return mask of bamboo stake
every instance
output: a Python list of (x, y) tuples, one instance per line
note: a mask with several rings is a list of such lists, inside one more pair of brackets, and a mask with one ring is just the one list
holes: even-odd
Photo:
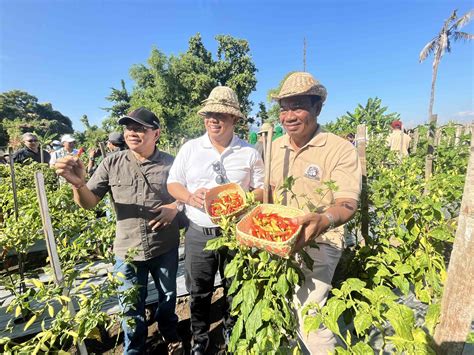
[(471, 148), (459, 218), (458, 225), (448, 268), (447, 278), (442, 297), (440, 321), (435, 330), (434, 339), (440, 354), (462, 354), (474, 314), (474, 282), (471, 281), (474, 274), (474, 140), (471, 140)]
[[(51, 220), (48, 207), (48, 203), (44, 183), (43, 173), (38, 170), (35, 174), (35, 181), (41, 216), (50, 263), (53, 270), (53, 277), (56, 284), (63, 287), (63, 279), (64, 277), (61, 268), (56, 242), (54, 236)], [(80, 354), (84, 355), (88, 354), (85, 344), (81, 341), (78, 344)], [(68, 304), (68, 310), (73, 318), (76, 314), (71, 300)], [(69, 295), (69, 289), (65, 286), (63, 289), (63, 295)]]
[[(428, 146), (426, 158), (425, 163), (425, 179), (427, 182), (430, 178), (432, 174), (434, 155), (434, 143), (433, 145), (434, 138), (434, 134), (436, 126), (437, 119), (437, 115), (435, 113), (431, 118), (429, 123), (428, 138)], [(429, 193), (429, 190), (425, 187), (424, 193), (425, 195)]]
[(271, 151), (272, 145), (273, 129), (270, 129), (266, 137), (266, 143), (264, 138), (264, 148), (266, 145), (265, 154), (265, 162), (264, 160), (265, 168), (264, 187), (264, 191), (263, 202), (268, 204), (271, 200), (270, 174), (271, 170)]
[(368, 206), (367, 185), (367, 171), (366, 148), (367, 137), (366, 132), (366, 126), (362, 124), (357, 126), (357, 134), (356, 138), (358, 154), (361, 166), (362, 174), (361, 206), (361, 233), (364, 239), (366, 245), (368, 245), (368, 241), (369, 235), (368, 231), (369, 229)]

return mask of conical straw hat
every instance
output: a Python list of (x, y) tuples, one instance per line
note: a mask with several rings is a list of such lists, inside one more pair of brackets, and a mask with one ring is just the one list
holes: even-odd
[(197, 113), (204, 116), (208, 112), (224, 113), (231, 114), (238, 117), (245, 118), (245, 117), (240, 110), (240, 106), (237, 95), (231, 88), (224, 86), (218, 86), (213, 89), (207, 99), (203, 101), (204, 105)]
[(272, 95), (272, 98), (276, 100), (280, 100), (287, 97), (308, 95), (311, 96), (320, 96), (323, 102), (326, 100), (327, 94), (326, 88), (321, 84), (310, 74), (306, 72), (295, 72), (289, 76), (284, 82), (279, 93), (276, 95)]

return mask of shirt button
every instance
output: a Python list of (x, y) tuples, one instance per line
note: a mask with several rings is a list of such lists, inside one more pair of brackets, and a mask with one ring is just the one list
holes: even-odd
[(143, 211), (143, 209), (141, 208), (138, 210)]

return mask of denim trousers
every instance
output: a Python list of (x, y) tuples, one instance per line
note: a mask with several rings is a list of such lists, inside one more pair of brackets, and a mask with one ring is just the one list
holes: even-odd
[(230, 317), (230, 305), (231, 300), (227, 295), (227, 291), (230, 284), (230, 280), (224, 278), (224, 268), (231, 259), (231, 255), (225, 250), (213, 251), (206, 251), (204, 248), (208, 240), (215, 237), (205, 235), (201, 232), (191, 227), (186, 231), (185, 244), (185, 276), (186, 288), (190, 295), (191, 328), (192, 336), (194, 343), (206, 343), (209, 338), (208, 332), (210, 327), (211, 301), (214, 290), (215, 276), (218, 270), (223, 283), (224, 293), (224, 306), (223, 310), (224, 324), (224, 328), (231, 329), (235, 320)]
[[(158, 306), (154, 315), (154, 320), (158, 322), (158, 326), (161, 333), (166, 341), (175, 341), (178, 339), (177, 328), (178, 318), (175, 313), (176, 299), (176, 277), (178, 265), (178, 248), (174, 248), (166, 253), (145, 261), (135, 261), (128, 263), (117, 257), (115, 258), (114, 272), (116, 276), (118, 272), (122, 273), (126, 278), (119, 278), (124, 282), (119, 288), (119, 305), (125, 317), (122, 322), (122, 328), (124, 332), (124, 354), (143, 354), (145, 351), (145, 347), (148, 330), (145, 317), (145, 310), (147, 294), (148, 274), (150, 273), (153, 278), (158, 294)], [(127, 291), (130, 292), (133, 287), (138, 287), (135, 297), (127, 296)]]

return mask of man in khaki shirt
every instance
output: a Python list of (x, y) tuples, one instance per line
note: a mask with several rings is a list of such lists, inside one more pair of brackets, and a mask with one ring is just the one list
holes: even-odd
[[(310, 354), (326, 354), (330, 351), (334, 351), (336, 340), (333, 333), (325, 328), (306, 335), (302, 327), (301, 309), (308, 303), (317, 303), (321, 306), (325, 305), (331, 286), (332, 278), (343, 249), (343, 224), (350, 220), (356, 212), (361, 186), (361, 171), (356, 150), (350, 142), (331, 133), (324, 132), (316, 121), (327, 95), (325, 87), (315, 80), (311, 74), (303, 72), (297, 72), (290, 75), (284, 82), (278, 95), (274, 96), (280, 106), (280, 122), (288, 133), (273, 142), (270, 182), (274, 193), (286, 205), (302, 209), (308, 213), (302, 217), (297, 218), (297, 223), (303, 225), (303, 229), (297, 242), (296, 249), (305, 248), (314, 261), (313, 271), (303, 267), (305, 278), (304, 284), (296, 290), (295, 300), (298, 306), (302, 306), (298, 310), (300, 325), (300, 336)], [(290, 191), (286, 190), (282, 187), (288, 177), (295, 178)], [(306, 247), (313, 239), (318, 243), (319, 249)]]
[(391, 126), (393, 130), (387, 138), (387, 145), (391, 151), (397, 151), (402, 156), (408, 156), (408, 149), (411, 141), (411, 137), (407, 134), (402, 131), (402, 122), (398, 120), (391, 122)]

